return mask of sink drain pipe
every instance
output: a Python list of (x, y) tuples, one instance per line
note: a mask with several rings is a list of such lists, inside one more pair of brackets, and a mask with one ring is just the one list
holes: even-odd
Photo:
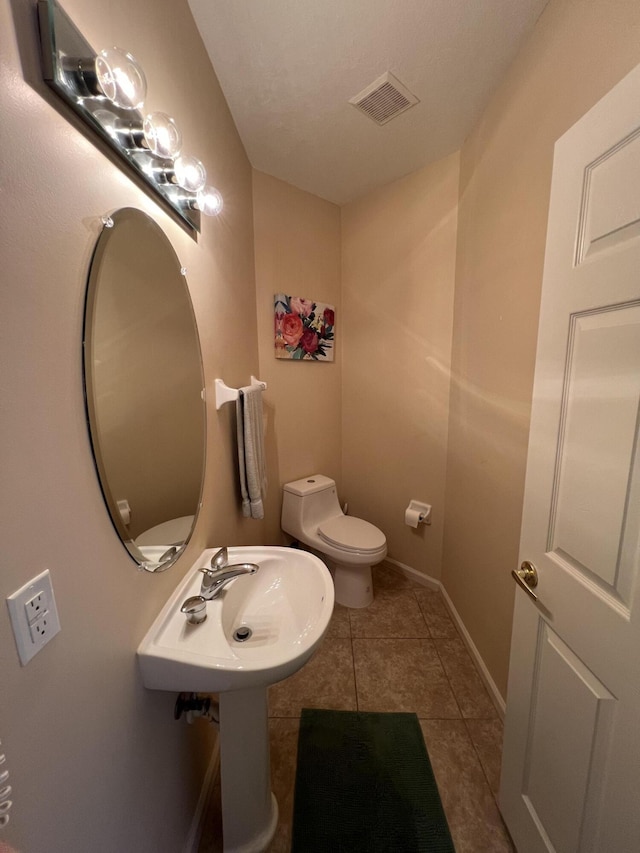
[(219, 713), (219, 702), (207, 694), (188, 693), (185, 692), (178, 694), (174, 709), (174, 719), (179, 720), (183, 714), (186, 716), (187, 723), (191, 724), (195, 718), (202, 717), (209, 720), (212, 724), (219, 725), (220, 714)]

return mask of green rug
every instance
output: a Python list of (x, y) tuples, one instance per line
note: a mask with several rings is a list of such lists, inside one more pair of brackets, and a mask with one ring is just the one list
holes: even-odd
[(455, 853), (417, 716), (410, 713), (368, 713), (303, 709), (300, 724), (291, 853), (424, 853)]

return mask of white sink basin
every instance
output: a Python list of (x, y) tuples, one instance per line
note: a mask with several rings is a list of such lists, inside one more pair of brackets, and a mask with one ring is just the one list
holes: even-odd
[[(267, 686), (283, 679), (300, 669), (311, 656), (324, 636), (333, 610), (334, 592), (331, 576), (323, 562), (310, 553), (291, 547), (229, 547), (229, 564), (248, 562), (259, 564), (258, 573), (238, 577), (230, 582), (218, 598), (207, 602), (207, 619), (199, 624), (188, 624), (180, 608), (185, 599), (200, 593), (202, 575), (197, 570), (208, 565), (217, 548), (205, 551), (162, 610), (138, 648), (137, 652), (143, 683), (147, 688), (178, 692), (222, 692)], [(241, 626), (252, 628), (252, 636), (243, 642), (234, 641), (233, 633)]]

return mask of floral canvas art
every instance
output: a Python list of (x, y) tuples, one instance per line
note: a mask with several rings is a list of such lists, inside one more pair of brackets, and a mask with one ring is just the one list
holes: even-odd
[(300, 297), (288, 296), (284, 294), (276, 294), (274, 298), (275, 302), (275, 358), (301, 360), (334, 361), (334, 338), (335, 310), (333, 306)]

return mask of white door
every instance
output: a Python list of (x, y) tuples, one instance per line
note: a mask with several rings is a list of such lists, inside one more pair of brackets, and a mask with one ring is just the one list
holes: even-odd
[(640, 405), (640, 65), (556, 143), (520, 553), (538, 571), (537, 602), (518, 586), (516, 593), (500, 799), (503, 815), (519, 852), (639, 853), (640, 849), (640, 586), (638, 582), (640, 538), (640, 449), (637, 445)]

